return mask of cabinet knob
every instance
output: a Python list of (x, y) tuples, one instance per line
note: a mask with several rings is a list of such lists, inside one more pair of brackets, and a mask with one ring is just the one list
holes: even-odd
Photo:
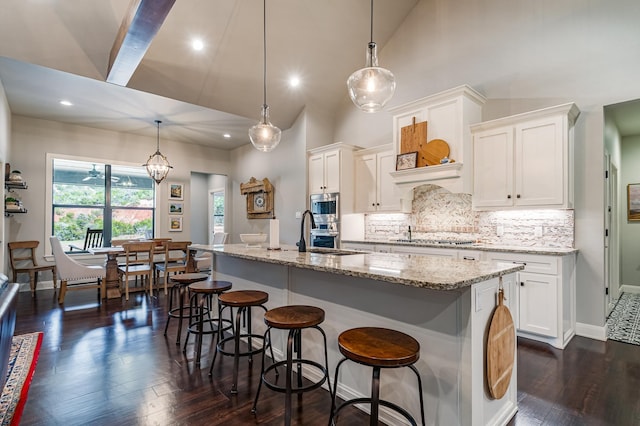
[(524, 282), (520, 282), (520, 285), (523, 286), (524, 286)]
[(381, 203), (376, 203), (376, 206), (379, 206), (380, 204)]
[(375, 203), (372, 203), (372, 206), (375, 207)]
[(516, 198), (519, 198), (517, 199), (521, 198), (520, 193), (519, 195), (518, 193)]
[(506, 196), (508, 197), (506, 198), (511, 199), (511, 195), (510, 194)]

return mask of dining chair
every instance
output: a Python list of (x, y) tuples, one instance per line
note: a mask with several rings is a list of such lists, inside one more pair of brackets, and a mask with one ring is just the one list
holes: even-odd
[(29, 273), (30, 285), (32, 296), (34, 298), (38, 279), (38, 272), (51, 271), (53, 276), (53, 281), (54, 291), (57, 287), (56, 276), (56, 265), (38, 265), (35, 254), (35, 251), (39, 245), (39, 241), (17, 241), (15, 242), (9, 242), (8, 245), (11, 268), (13, 272), (13, 283), (17, 282), (17, 276), (21, 273)]
[[(104, 284), (104, 279), (106, 275), (106, 270), (104, 266), (98, 265), (86, 265), (75, 260), (66, 254), (59, 239), (55, 236), (51, 236), (50, 240), (52, 251), (56, 264), (57, 277), (60, 281), (60, 291), (58, 297), (58, 303), (63, 304), (67, 290), (75, 290), (97, 288), (100, 300), (106, 295)], [(76, 283), (69, 284), (69, 280)]]
[(189, 246), (192, 244), (191, 241), (168, 241), (163, 244), (165, 249), (163, 260), (155, 265), (155, 271), (156, 281), (159, 282), (160, 274), (162, 273), (164, 281), (164, 293), (167, 294), (168, 282), (168, 277), (170, 273), (185, 273), (190, 259), (190, 253)]
[(124, 251), (124, 263), (117, 268), (121, 277), (121, 281), (125, 288), (125, 299), (129, 301), (129, 277), (141, 277), (142, 285), (144, 288), (144, 278), (146, 277), (149, 284), (149, 290), (151, 295), (153, 292), (153, 251), (154, 243), (151, 241), (134, 241), (122, 243)]
[(83, 248), (72, 244), (69, 245), (69, 251), (73, 253), (87, 253), (90, 248), (103, 247), (103, 229), (97, 229), (87, 228), (83, 245)]

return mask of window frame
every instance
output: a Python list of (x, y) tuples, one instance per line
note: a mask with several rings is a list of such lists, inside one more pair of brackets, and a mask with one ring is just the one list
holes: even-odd
[[(46, 153), (45, 190), (45, 228), (44, 243), (45, 256), (52, 256), (51, 244), (49, 238), (53, 233), (53, 165), (55, 159), (64, 160), (70, 160), (91, 163), (107, 164), (113, 166), (141, 167), (140, 163), (134, 163), (107, 159), (51, 153)], [(154, 196), (152, 213), (153, 223), (153, 232), (155, 236), (158, 231), (157, 209), (158, 189), (157, 184), (154, 189)], [(107, 224), (106, 215), (111, 213), (113, 208), (110, 204), (110, 200), (107, 199), (104, 206), (105, 224)], [(94, 256), (86, 253), (82, 254), (72, 255), (75, 257), (89, 257), (93, 258)]]

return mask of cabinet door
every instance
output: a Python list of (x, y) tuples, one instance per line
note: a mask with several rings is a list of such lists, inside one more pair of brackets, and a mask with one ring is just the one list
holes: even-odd
[(395, 171), (396, 161), (395, 153), (392, 151), (385, 151), (377, 154), (377, 209), (381, 211), (400, 211), (401, 207), (400, 198), (396, 191), (396, 186), (390, 174), (391, 172)]
[(355, 212), (370, 212), (376, 210), (376, 189), (377, 185), (376, 180), (376, 154), (368, 154), (356, 157), (355, 162), (355, 174), (356, 178), (355, 185)]
[(563, 166), (567, 160), (564, 156), (563, 126), (562, 117), (553, 117), (542, 120), (533, 121), (516, 125), (515, 144), (515, 205), (528, 206), (551, 205), (563, 205), (566, 183), (564, 179), (564, 170)]
[(473, 203), (474, 207), (504, 207), (513, 205), (512, 195), (513, 191), (513, 127), (509, 126), (475, 134), (473, 138), (474, 154), (474, 180)]
[(324, 170), (325, 192), (340, 192), (341, 166), (340, 150), (326, 152), (324, 155)]
[(324, 192), (324, 154), (316, 154), (309, 157), (309, 194), (316, 194)]
[(519, 329), (525, 331), (551, 337), (558, 337), (558, 309), (557, 290), (558, 280), (557, 276), (545, 275), (521, 272), (518, 274), (519, 286)]

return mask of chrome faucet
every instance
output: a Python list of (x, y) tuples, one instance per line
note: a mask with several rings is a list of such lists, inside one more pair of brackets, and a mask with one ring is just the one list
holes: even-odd
[(298, 243), (297, 244), (299, 248), (298, 252), (306, 252), (306, 244), (304, 236), (304, 231), (305, 217), (308, 213), (311, 223), (311, 228), (315, 230), (316, 226), (313, 216), (312, 212), (309, 210), (307, 210), (302, 214), (301, 219), (301, 228), (300, 239)]

